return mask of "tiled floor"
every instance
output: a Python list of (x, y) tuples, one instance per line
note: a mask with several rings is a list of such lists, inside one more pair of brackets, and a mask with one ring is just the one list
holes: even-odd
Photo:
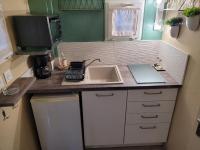
[(138, 146), (134, 147), (127, 147), (113, 148), (89, 148), (85, 150), (167, 150), (163, 147), (165, 146), (141, 146), (143, 147), (139, 146), (141, 147)]

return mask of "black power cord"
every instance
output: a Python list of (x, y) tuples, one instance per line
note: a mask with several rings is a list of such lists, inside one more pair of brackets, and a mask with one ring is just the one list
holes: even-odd
[(9, 118), (6, 114), (5, 110), (2, 109), (2, 113), (3, 119), (4, 121)]

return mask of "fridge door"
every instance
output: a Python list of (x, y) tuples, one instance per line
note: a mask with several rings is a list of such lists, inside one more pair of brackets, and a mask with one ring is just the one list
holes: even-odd
[(79, 96), (77, 95), (54, 95), (52, 96), (33, 96), (31, 100), (31, 103), (35, 119), (38, 132), (42, 150), (82, 150), (83, 148), (82, 134), (81, 127), (80, 107), (79, 104)]

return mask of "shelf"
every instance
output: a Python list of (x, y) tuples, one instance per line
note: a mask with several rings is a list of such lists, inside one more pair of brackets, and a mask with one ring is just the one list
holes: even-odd
[(18, 93), (11, 96), (6, 96), (1, 93), (0, 96), (0, 107), (4, 107), (15, 106), (21, 98), (33, 84), (36, 80), (36, 78), (34, 77), (28, 77), (26, 78), (19, 78), (11, 84), (8, 88), (16, 87), (16, 86), (20, 87), (20, 91)]
[(14, 53), (17, 55), (29, 55), (33, 56), (42, 55), (46, 55), (51, 53), (52, 51), (51, 50), (43, 51), (23, 51), (19, 50)]
[(162, 9), (165, 11), (183, 11), (183, 10), (171, 9), (167, 8), (169, 9)]

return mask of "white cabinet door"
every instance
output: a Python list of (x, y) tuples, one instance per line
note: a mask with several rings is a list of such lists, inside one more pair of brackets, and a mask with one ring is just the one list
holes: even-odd
[(31, 103), (37, 127), (39, 137), (42, 149), (43, 150), (83, 150), (82, 134), (81, 127), (80, 109), (79, 102), (79, 96), (75, 94), (71, 94), (67, 95), (65, 94), (61, 94), (59, 95), (43, 95), (33, 96), (31, 100)]
[(90, 92), (82, 92), (83, 112), (84, 130), (85, 142), (86, 146), (98, 146), (115, 145), (119, 145), (123, 144), (124, 129), (125, 123), (126, 100), (127, 95), (127, 91), (94, 91)]

